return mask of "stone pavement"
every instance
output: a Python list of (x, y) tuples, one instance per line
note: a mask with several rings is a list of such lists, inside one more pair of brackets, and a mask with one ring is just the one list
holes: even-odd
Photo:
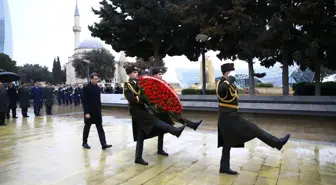
[[(134, 158), (135, 144), (132, 137), (131, 119), (127, 118), (118, 118), (111, 116), (104, 116), (104, 126), (108, 142), (114, 146), (110, 149), (102, 152), (95, 127), (91, 127), (89, 142), (92, 148), (88, 150), (81, 148), (81, 141), (83, 125), (82, 114), (77, 114), (35, 117), (31, 115), (29, 119), (11, 119), (6, 127), (0, 127), (0, 185), (36, 185), (40, 184), (67, 185), (107, 185), (122, 184), (135, 185), (139, 184), (154, 185), (166, 184), (171, 185), (286, 185), (336, 185), (336, 147), (329, 145), (318, 143), (291, 141), (280, 151), (271, 148), (256, 139), (247, 143), (245, 148), (239, 149), (232, 149), (231, 156), (231, 162), (232, 168), (239, 171), (239, 175), (233, 176), (218, 173), (221, 150), (217, 148), (217, 132), (200, 130), (196, 132), (188, 129), (178, 138), (166, 134), (164, 148), (171, 155), (167, 157), (156, 155), (157, 138), (145, 141), (144, 158), (149, 162), (149, 166), (134, 165)], [(76, 112), (76, 109), (66, 107), (56, 111), (59, 113), (66, 112)]]

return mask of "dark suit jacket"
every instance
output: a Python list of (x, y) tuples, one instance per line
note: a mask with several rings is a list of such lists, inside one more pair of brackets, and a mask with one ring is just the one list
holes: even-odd
[(83, 90), (82, 94), (83, 96), (83, 103), (84, 115), (86, 114), (90, 114), (90, 119), (88, 119), (84, 118), (86, 124), (87, 123), (93, 124), (102, 123), (101, 103), (101, 101), (100, 88), (96, 85), (92, 85), (94, 84), (90, 83), (84, 87)]

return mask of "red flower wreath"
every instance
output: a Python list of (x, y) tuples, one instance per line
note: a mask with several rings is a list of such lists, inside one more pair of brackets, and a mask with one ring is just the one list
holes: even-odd
[(173, 88), (167, 83), (165, 81), (155, 77), (151, 76), (144, 75), (139, 78), (140, 93), (144, 95), (145, 99), (147, 100), (147, 104), (156, 112), (166, 112), (170, 114), (173, 118), (178, 119), (181, 117), (182, 107), (181, 103), (177, 94)]

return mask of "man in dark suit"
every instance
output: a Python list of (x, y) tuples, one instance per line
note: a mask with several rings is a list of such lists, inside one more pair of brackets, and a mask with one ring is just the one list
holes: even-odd
[(21, 84), (21, 85), (18, 91), (19, 98), (19, 102), (23, 118), (24, 117), (29, 117), (27, 113), (28, 111), (29, 106), (30, 108), (30, 97), (31, 95), (30, 90), (27, 86), (26, 84), (22, 83)]
[(91, 124), (95, 124), (97, 129), (101, 145), (103, 150), (104, 150), (113, 146), (106, 143), (105, 133), (102, 124), (101, 102), (101, 98), (100, 89), (97, 84), (98, 84), (99, 78), (97, 73), (92, 73), (90, 76), (90, 81), (83, 89), (83, 102), (84, 116), (84, 120), (85, 124), (83, 132), (83, 141), (82, 146), (87, 149), (91, 149), (87, 142), (88, 137), (91, 125)]
[(16, 113), (17, 103), (18, 99), (18, 95), (16, 87), (14, 86), (12, 82), (9, 82), (8, 85), (7, 94), (8, 92), (9, 101), (9, 105), (6, 117), (7, 117), (8, 120), (10, 117), (10, 111), (12, 111), (12, 118), (17, 118)]
[[(142, 94), (140, 94), (138, 83), (138, 69), (134, 66), (130, 66), (126, 68), (126, 73), (130, 76), (129, 81), (124, 84), (124, 95), (127, 100), (129, 104), (129, 111), (132, 117), (133, 138), (137, 143), (136, 147), (135, 162), (136, 163), (144, 165), (149, 165), (142, 157), (143, 149), (143, 144), (144, 140), (157, 136), (161, 135), (164, 133), (169, 133), (177, 137), (179, 137), (184, 130), (185, 126), (177, 128), (169, 124), (162, 121), (158, 118), (148, 112), (145, 106), (146, 101)], [(157, 150), (158, 154), (166, 155), (164, 151)]]
[(4, 126), (6, 125), (5, 123), (5, 119), (6, 113), (8, 109), (8, 102), (9, 102), (8, 98), (8, 94), (6, 89), (3, 85), (1, 81), (0, 84), (0, 126)]

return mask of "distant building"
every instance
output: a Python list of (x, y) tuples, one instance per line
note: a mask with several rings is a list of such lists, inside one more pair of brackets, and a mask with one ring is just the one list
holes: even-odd
[(12, 31), (10, 15), (8, 3), (8, 0), (0, 0), (0, 53), (4, 53), (6, 54), (12, 58), (12, 48), (13, 50), (12, 41)]
[[(277, 63), (274, 66), (268, 69), (263, 67), (256, 68), (254, 69), (256, 73), (266, 73), (266, 76), (262, 78), (254, 78), (255, 83), (272, 83), (276, 87), (282, 87), (282, 71), (281, 64)], [(200, 70), (196, 68), (187, 69), (181, 68), (176, 68), (176, 74), (181, 87), (182, 88), (188, 88), (200, 82)], [(301, 82), (312, 82), (314, 74), (311, 70), (307, 70), (303, 71), (299, 69), (299, 66), (295, 65), (289, 67), (289, 84), (293, 84)], [(247, 68), (236, 68), (236, 85), (243, 87), (248, 87), (249, 83), (249, 77)], [(222, 75), (220, 69), (216, 68), (214, 72), (215, 74), (215, 79), (219, 79)]]

